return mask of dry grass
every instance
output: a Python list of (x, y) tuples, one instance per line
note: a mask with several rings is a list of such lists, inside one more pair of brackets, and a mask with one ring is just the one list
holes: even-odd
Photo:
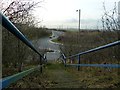
[(50, 62), (52, 63), (48, 63), (43, 71), (42, 75), (38, 70), (30, 75), (27, 76), (21, 80), (17, 81), (18, 82), (13, 84), (9, 87), (14, 88), (46, 88), (120, 88), (120, 76), (119, 78), (120, 73), (116, 72), (118, 71), (118, 69), (100, 68), (92, 67), (94, 68), (88, 68), (86, 67), (80, 68), (80, 71), (77, 71), (77, 68), (69, 67), (64, 67), (64, 65), (60, 63), (56, 62)]
[[(99, 46), (104, 45), (117, 40), (120, 38), (118, 38), (118, 34), (117, 32), (103, 31), (99, 32), (101, 31), (81, 31), (80, 33), (74, 32), (66, 32), (64, 35), (64, 36), (59, 37), (59, 42), (63, 43), (64, 45), (65, 46), (61, 47), (63, 52), (68, 56), (91, 49)], [(111, 47), (106, 49), (91, 53), (84, 55), (81, 56), (81, 63), (120, 63), (120, 58), (119, 54), (120, 50), (119, 51), (120, 46), (114, 46), (116, 47)]]

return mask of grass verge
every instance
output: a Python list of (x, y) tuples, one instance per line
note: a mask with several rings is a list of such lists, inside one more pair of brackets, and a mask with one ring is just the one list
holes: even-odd
[(49, 62), (44, 68), (43, 73), (41, 73), (38, 71), (35, 72), (18, 81), (17, 83), (11, 85), (10, 87), (13, 88), (120, 88), (120, 79), (119, 77), (120, 73), (118, 73), (118, 70), (120, 69), (112, 69), (104, 68), (100, 68), (92, 67), (94, 68), (88, 67), (84, 67), (80, 68), (80, 71), (77, 71), (77, 68), (68, 67), (64, 67), (64, 65), (60, 63), (56, 62)]

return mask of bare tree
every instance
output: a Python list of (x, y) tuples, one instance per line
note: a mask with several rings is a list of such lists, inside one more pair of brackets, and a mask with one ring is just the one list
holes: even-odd
[[(111, 31), (115, 31), (114, 32), (117, 37), (117, 40), (120, 40), (120, 27), (119, 14), (117, 11), (117, 10), (116, 1), (112, 10), (108, 11), (106, 9), (105, 3), (103, 3), (104, 13), (102, 17), (103, 30)], [(113, 51), (115, 55), (114, 56), (118, 61), (120, 58), (120, 54), (119, 56), (120, 50), (120, 46), (119, 45), (117, 46), (116, 47), (111, 49), (112, 51), (112, 53)], [(109, 38), (111, 38), (110, 36)], [(106, 39), (105, 41), (107, 41)]]
[(102, 20), (103, 30), (107, 30), (111, 31), (120, 30), (120, 23), (118, 21), (118, 15), (116, 6), (116, 2), (113, 9), (109, 11), (106, 10), (105, 3), (103, 3), (104, 13), (102, 17)]
[(17, 23), (23, 23), (23, 24), (32, 22), (33, 24), (34, 19), (31, 12), (35, 9), (33, 8), (40, 7), (39, 4), (40, 3), (44, 1), (36, 2), (35, 2), (27, 0), (22, 0), (24, 1), (20, 0), (12, 0), (10, 1), (12, 2), (8, 3), (3, 0), (1, 0), (1, 4), (0, 7), (1, 5), (0, 9), (12, 22)]
[[(23, 25), (21, 24), (33, 25), (35, 20), (32, 14), (32, 12), (34, 9), (34, 8), (38, 7), (38, 4), (44, 1), (36, 2), (35, 2), (28, 0), (7, 0), (9, 1), (4, 0), (0, 0), (1, 1), (0, 6), (0, 8), (1, 12), (5, 14), (12, 22), (16, 24), (17, 23), (19, 23), (20, 29), (20, 30), (24, 29), (25, 30), (26, 28), (24, 27), (20, 27)], [(4, 46), (3, 48), (4, 52), (3, 54), (3, 58), (6, 59), (7, 60), (2, 61), (4, 62), (5, 61), (6, 64), (8, 61), (8, 65), (10, 63), (16, 64), (14, 66), (16, 67), (17, 62), (18, 64), (19, 62), (18, 71), (22, 71), (22, 66), (23, 62), (25, 59), (26, 55), (26, 51), (28, 50), (26, 46), (21, 42), (13, 36), (8, 32), (5, 31), (7, 30), (3, 30), (4, 34), (3, 32), (4, 36), (3, 34), (3, 42)], [(12, 53), (11, 52), (11, 49), (7, 47), (12, 46), (10, 47), (16, 49), (12, 51)], [(15, 55), (15, 53), (16, 53), (18, 54)], [(12, 62), (9, 62), (10, 60)], [(12, 55), (13, 54), (14, 52), (14, 55)], [(10, 57), (11, 54), (12, 56)], [(21, 31), (23, 32), (25, 31)], [(14, 57), (14, 61), (13, 59)], [(5, 58), (4, 57), (5, 55)]]

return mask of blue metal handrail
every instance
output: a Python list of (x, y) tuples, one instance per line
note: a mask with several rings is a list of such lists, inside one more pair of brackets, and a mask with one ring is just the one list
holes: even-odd
[(0, 83), (2, 83), (2, 88), (8, 87), (9, 85), (15, 82), (29, 74), (37, 70), (39, 70), (41, 66), (39, 64), (38, 66), (34, 67), (19, 73), (15, 74), (11, 76), (6, 77), (0, 80)]
[(97, 51), (103, 49), (117, 45), (120, 45), (120, 40), (118, 41), (114, 41), (116, 42), (111, 43), (101, 46), (98, 47), (93, 49), (87, 50), (88, 51), (81, 52), (77, 54), (67, 57), (68, 58), (76, 57), (76, 56), (85, 54)]
[(66, 64), (66, 66), (75, 66), (76, 67), (81, 66), (85, 66), (90, 67), (88, 66), (93, 67), (101, 67), (114, 68), (120, 68), (120, 65), (118, 64)]
[(18, 38), (23, 42), (29, 47), (43, 58), (43, 57), (34, 46), (24, 35), (20, 32), (14, 24), (12, 24), (12, 23), (9, 19), (5, 18), (7, 17), (5, 16), (1, 13), (0, 12), (0, 16), (2, 19), (2, 26), (6, 28), (8, 30)]
[[(107, 48), (118, 45), (120, 45), (120, 40), (113, 42), (105, 45), (94, 48), (86, 51), (82, 52), (79, 53), (68, 57), (64, 56), (66, 55), (61, 52), (63, 62), (65, 66), (73, 66), (78, 67), (78, 71), (80, 66), (85, 66), (98, 67), (103, 67), (116, 68), (120, 68), (120, 64), (80, 64), (80, 56), (85, 54), (97, 51)], [(68, 59), (76, 57), (78, 56), (78, 64), (67, 64), (66, 61)]]
[(16, 28), (14, 24), (12, 24), (12, 23), (9, 19), (5, 18), (7, 17), (5, 16), (0, 12), (0, 20), (2, 20), (2, 26), (6, 28), (8, 30), (19, 39), (34, 51), (40, 56), (40, 65), (41, 66), (33, 68), (30, 69), (19, 73), (8, 77), (4, 77), (6, 78), (0, 80), (0, 83), (2, 83), (2, 87), (0, 87), (0, 89), (4, 88), (8, 86), (12, 83), (13, 83), (18, 80), (29, 74), (34, 71), (38, 69), (39, 68), (40, 68), (41, 73), (42, 71), (42, 61), (41, 61), (43, 58), (46, 62), (47, 61), (46, 58), (46, 56), (42, 56), (40, 53), (28, 39)]

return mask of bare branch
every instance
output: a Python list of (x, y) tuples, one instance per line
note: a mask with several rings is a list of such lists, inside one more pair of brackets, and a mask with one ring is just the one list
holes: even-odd
[(117, 14), (116, 7), (116, 2), (114, 7), (111, 11), (110, 9), (110, 12), (107, 11), (105, 5), (105, 3), (103, 3), (104, 13), (103, 17), (102, 15), (102, 19), (103, 29), (107, 28), (106, 29), (111, 31), (120, 30), (120, 25), (118, 23), (118, 19), (117, 16), (118, 18)]

